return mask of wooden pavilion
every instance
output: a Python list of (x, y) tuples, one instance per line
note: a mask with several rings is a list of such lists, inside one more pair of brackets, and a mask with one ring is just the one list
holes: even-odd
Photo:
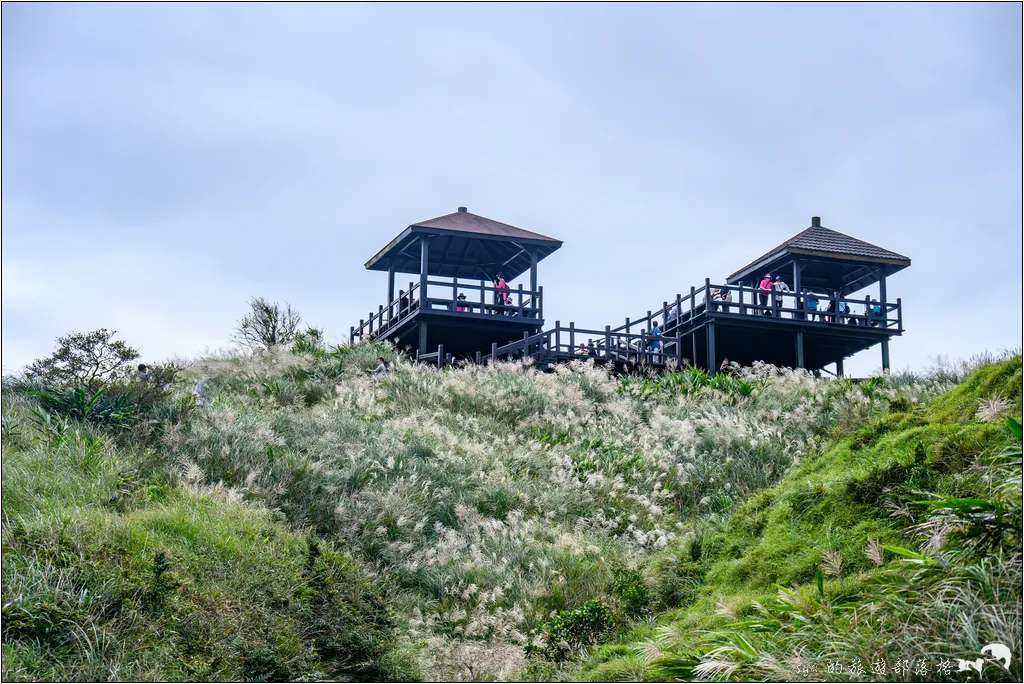
[[(351, 330), (351, 340), (380, 336), (416, 350), (417, 358), (442, 365), (460, 357), (480, 361), (531, 356), (540, 367), (585, 356), (623, 371), (638, 365), (656, 368), (674, 364), (698, 363), (714, 374), (724, 359), (746, 366), (758, 361), (775, 365), (818, 371), (833, 363), (841, 376), (845, 358), (879, 344), (883, 370), (890, 369), (889, 340), (903, 333), (902, 301), (888, 299), (886, 278), (910, 265), (910, 258), (822, 226), (819, 217), (812, 217), (811, 226), (734, 272), (723, 284), (704, 283), (621, 325), (588, 330), (571, 323), (543, 330), (543, 288), (537, 284), (537, 262), (562, 246), (560, 241), (468, 213), (462, 208), (456, 213), (412, 225), (367, 263), (367, 269), (388, 271), (388, 303)], [(509, 282), (529, 270), (529, 288), (512, 288), (508, 302), (493, 299), (497, 289), (486, 282), (500, 270)], [(395, 295), (395, 273), (417, 271), (420, 277)], [(767, 275), (786, 283), (782, 291), (759, 289), (759, 282)], [(877, 284), (878, 297), (857, 294)], [(458, 299), (465, 289), (474, 297)]]
[[(371, 337), (392, 340), (400, 347), (415, 350), (418, 357), (427, 357), (427, 349), (437, 349), (440, 357), (449, 355), (470, 357), (483, 350), (537, 333), (543, 326), (543, 287), (537, 283), (537, 263), (561, 247), (559, 240), (470, 213), (465, 207), (459, 207), (457, 212), (410, 225), (365, 264), (366, 269), (388, 272), (386, 303), (350, 329), (350, 341)], [(508, 284), (528, 272), (528, 284), (509, 285), (507, 290), (500, 292), (491, 282), (500, 273)], [(396, 276), (400, 273), (416, 274), (416, 278), (396, 292)]]

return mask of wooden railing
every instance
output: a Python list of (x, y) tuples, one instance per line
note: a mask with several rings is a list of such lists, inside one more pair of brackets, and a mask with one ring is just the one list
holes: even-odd
[(504, 345), (492, 344), (491, 352), (485, 355), (478, 352), (475, 361), (479, 363), (491, 360), (533, 357), (539, 360), (557, 361), (575, 358), (593, 358), (600, 361), (646, 365), (666, 364), (672, 361), (681, 365), (687, 358), (683, 356), (680, 336), (668, 337), (656, 335), (642, 331), (638, 333), (627, 333), (613, 330), (607, 325), (604, 330), (579, 328), (572, 322), (565, 328), (557, 320), (553, 329), (534, 334), (524, 333), (524, 338)]
[[(741, 315), (759, 315), (814, 324), (831, 325), (860, 325), (898, 332), (902, 332), (902, 302), (899, 298), (894, 302), (882, 302), (874, 300), (869, 296), (862, 298), (832, 297), (814, 293), (806, 289), (800, 293), (767, 291), (744, 285), (716, 285), (706, 278), (704, 286), (690, 289), (687, 295), (677, 294), (673, 301), (664, 301), (661, 310), (646, 312), (645, 316), (635, 319), (625, 319), (625, 323), (611, 330), (630, 332), (638, 327), (650, 332), (654, 321), (660, 322), (663, 330), (674, 331), (706, 316)], [(844, 304), (846, 312), (838, 311)], [(817, 307), (810, 306), (816, 299)], [(834, 303), (835, 309), (827, 310)]]
[[(458, 315), (507, 316), (534, 319), (543, 319), (543, 285), (534, 291), (524, 289), (522, 285), (500, 289), (493, 286), (453, 279), (449, 281), (427, 280), (427, 296), (423, 296), (419, 282), (409, 282), (408, 290), (400, 290), (398, 296), (386, 305), (379, 306), (377, 312), (370, 311), (366, 319), (360, 319), (359, 325), (350, 327), (350, 342), (386, 333), (420, 310), (445, 311)], [(474, 294), (473, 298), (458, 299), (459, 295), (467, 292)]]

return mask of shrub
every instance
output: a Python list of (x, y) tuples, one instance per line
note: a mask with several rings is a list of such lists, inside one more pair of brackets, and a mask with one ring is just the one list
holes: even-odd
[(83, 387), (94, 393), (110, 381), (127, 380), (131, 375), (130, 362), (138, 358), (139, 352), (122, 341), (113, 339), (117, 332), (103, 328), (87, 333), (75, 332), (57, 339), (58, 349), (48, 357), (36, 360), (26, 368), (26, 377), (45, 386), (60, 389)]
[(551, 660), (561, 660), (576, 654), (583, 648), (597, 643), (611, 634), (616, 624), (614, 613), (603, 601), (587, 601), (575, 610), (561, 612), (547, 623), (544, 628), (546, 644), (542, 653)]
[(615, 598), (619, 611), (625, 616), (632, 618), (640, 617), (647, 612), (651, 601), (650, 592), (642, 573), (637, 570), (628, 568), (617, 562), (612, 569), (612, 579), (608, 586), (608, 590)]
[[(268, 349), (291, 342), (294, 338), (302, 317), (288, 302), (282, 307), (276, 302), (271, 303), (262, 297), (254, 297), (249, 302), (250, 310), (238, 323), (231, 338), (241, 345), (253, 350)], [(304, 342), (309, 343), (308, 334)]]

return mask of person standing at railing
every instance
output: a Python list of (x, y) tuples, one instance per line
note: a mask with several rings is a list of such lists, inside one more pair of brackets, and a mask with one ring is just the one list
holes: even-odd
[(868, 315), (871, 327), (878, 327), (882, 318), (882, 313), (880, 304), (876, 300), (872, 299), (871, 304), (868, 310)]
[[(783, 307), (784, 303), (783, 293), (789, 293), (790, 289), (787, 284), (783, 281), (781, 276), (776, 276), (773, 286), (775, 294), (774, 299), (775, 309), (780, 311)], [(778, 316), (781, 318), (781, 310)]]
[(722, 302), (721, 308), (725, 313), (729, 313), (730, 311), (729, 303), (732, 302), (732, 291), (725, 288), (718, 288), (717, 292), (719, 301)]
[(457, 298), (457, 302), (456, 311), (459, 312), (463, 312), (467, 311), (465, 304), (466, 298), (465, 294), (460, 293)]
[(808, 320), (821, 320), (821, 315), (817, 313), (819, 300), (817, 294), (813, 292), (807, 292), (806, 296), (806, 300), (808, 312)]
[[(768, 304), (769, 294), (773, 289), (773, 284), (770, 274), (766, 274), (764, 278), (760, 281), (759, 286), (760, 290), (758, 294), (759, 303), (761, 307), (767, 307)], [(771, 315), (771, 311), (763, 309), (763, 315)]]
[(495, 289), (494, 301), (496, 305), (503, 307), (498, 313), (500, 315), (506, 315), (509, 302), (510, 289), (501, 272), (499, 272), (494, 277), (492, 281)]

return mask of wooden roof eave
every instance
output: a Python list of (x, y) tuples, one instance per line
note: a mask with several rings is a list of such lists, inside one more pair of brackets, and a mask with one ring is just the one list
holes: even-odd
[(889, 274), (910, 266), (911, 262), (909, 258), (901, 259), (870, 257), (845, 253), (829, 252), (784, 246), (783, 248), (763, 257), (728, 276), (726, 284), (736, 284), (741, 280), (745, 280), (754, 274), (773, 269), (778, 270), (777, 266), (783, 266), (787, 263), (779, 264), (775, 263), (786, 257), (806, 256), (840, 262), (851, 262), (884, 266), (896, 266)]
[(489, 235), (488, 234), (411, 225), (379, 251), (364, 265), (367, 270), (386, 270), (386, 261), (392, 251), (396, 249), (404, 242), (416, 235), (445, 235), (473, 240), (487, 241), (514, 245), (520, 248), (518, 256), (526, 251), (523, 245), (540, 248), (539, 259), (543, 259), (561, 247), (563, 242), (559, 240), (546, 238), (538, 239), (518, 236), (514, 237)]

